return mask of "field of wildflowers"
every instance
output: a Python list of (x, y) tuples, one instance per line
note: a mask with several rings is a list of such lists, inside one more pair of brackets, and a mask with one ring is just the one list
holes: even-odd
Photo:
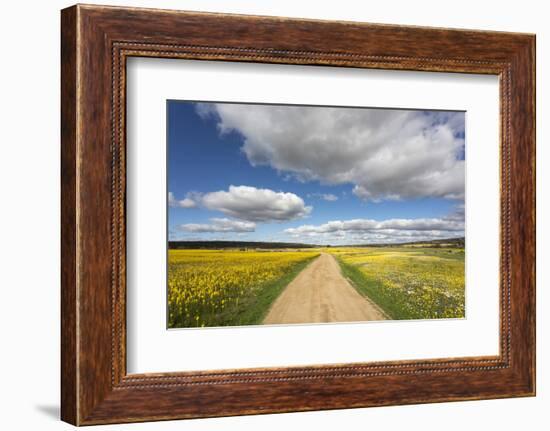
[(461, 318), (465, 317), (465, 279), (464, 248), (454, 247), (443, 248), (397, 246), (393, 247), (340, 248), (330, 250), (339, 261), (344, 274), (360, 292), (374, 301), (393, 319), (416, 319)]
[(278, 251), (202, 250), (169, 250), (168, 279), (168, 328), (247, 325), (261, 323), (271, 304), (286, 286), (311, 260), (319, 255), (318, 251), (311, 250), (305, 251), (282, 250)]

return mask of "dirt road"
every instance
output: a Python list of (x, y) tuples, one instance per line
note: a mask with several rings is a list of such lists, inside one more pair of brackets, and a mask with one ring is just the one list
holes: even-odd
[(263, 322), (265, 324), (311, 323), (326, 322), (345, 322), (360, 321), (383, 320), (387, 319), (383, 312), (373, 303), (358, 293), (341, 274), (339, 265), (333, 256), (329, 254), (323, 253), (304, 269), (286, 288), (272, 306)]

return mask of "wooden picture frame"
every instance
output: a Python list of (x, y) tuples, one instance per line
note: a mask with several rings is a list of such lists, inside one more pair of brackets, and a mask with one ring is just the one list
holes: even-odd
[[(61, 44), (62, 232), (61, 420), (80, 425), (360, 407), (525, 396), (535, 395), (535, 35), (523, 34), (232, 15), (79, 5), (62, 10)], [(500, 302), (500, 355), (492, 357), (474, 357), (337, 365), (128, 375), (126, 371), (125, 328), (125, 135), (126, 59), (133, 56), (351, 67), (383, 69), (491, 74), (500, 76), (501, 219)]]

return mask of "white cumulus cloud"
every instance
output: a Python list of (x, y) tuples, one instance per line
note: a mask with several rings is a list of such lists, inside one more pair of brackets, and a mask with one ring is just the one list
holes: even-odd
[(169, 191), (168, 196), (168, 205), (171, 207), (189, 208), (193, 208), (197, 206), (197, 203), (192, 199), (193, 198), (187, 197), (181, 200), (176, 199), (173, 193)]
[(399, 230), (408, 231), (464, 231), (464, 222), (449, 220), (442, 218), (423, 218), (421, 219), (392, 219), (381, 221), (366, 219), (356, 219), (345, 221), (330, 221), (324, 224), (318, 225), (303, 225), (296, 228), (287, 228), (284, 232), (290, 234), (298, 234), (311, 233), (316, 234), (320, 233), (343, 232), (365, 232), (376, 231), (383, 232)]
[(285, 229), (283, 232), (296, 240), (317, 243), (329, 242), (344, 243), (386, 243), (438, 239), (464, 236), (465, 225), (464, 220), (464, 206), (458, 206), (446, 217), (436, 218), (398, 219), (377, 220), (367, 219), (337, 220), (317, 225), (302, 225), (298, 227)]
[(464, 199), (465, 164), (460, 156), (464, 149), (464, 113), (458, 112), (415, 111), (399, 110), (263, 105), (223, 104), (197, 104), (197, 112), (203, 117), (214, 117), (221, 133), (236, 132), (242, 135), (244, 142), (242, 150), (252, 165), (268, 165), (282, 173), (289, 174), (303, 181), (317, 180), (325, 184), (353, 184), (355, 195), (364, 200), (374, 200), (425, 197), (439, 197), (453, 199)]
[(243, 232), (254, 232), (256, 227), (255, 223), (236, 220), (232, 220), (227, 218), (211, 218), (209, 223), (200, 224), (196, 223), (183, 224), (178, 226), (178, 230), (196, 233), (209, 233), (232, 232), (242, 233)]
[(227, 215), (237, 219), (254, 222), (282, 222), (302, 218), (308, 215), (313, 208), (305, 205), (303, 199), (293, 193), (285, 192), (278, 192), (268, 189), (262, 189), (245, 185), (237, 186), (231, 185), (227, 191), (217, 191), (204, 194), (201, 198), (201, 205), (209, 209), (219, 211)]

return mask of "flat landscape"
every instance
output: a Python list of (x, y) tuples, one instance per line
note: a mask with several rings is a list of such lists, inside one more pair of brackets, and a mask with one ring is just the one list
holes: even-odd
[(168, 328), (303, 324), (423, 319), (465, 318), (465, 206), (466, 140), (465, 111), (400, 109), (390, 107), (326, 106), (261, 103), (172, 100), (167, 101), (167, 187), (166, 192), (168, 251)]
[(388, 247), (344, 248), (335, 250), (334, 254), (339, 261), (344, 276), (349, 279), (359, 292), (374, 301), (393, 319), (417, 319), (464, 318), (465, 284), (464, 247), (438, 247), (438, 248), (409, 245), (410, 246)]
[(190, 249), (181, 244), (169, 251), (168, 308), (168, 328), (231, 326), (270, 324), (319, 323), (411, 319), (464, 318), (464, 247), (461, 239), (446, 243), (416, 243), (393, 246), (285, 248), (283, 244), (275, 248), (247, 248), (242, 244), (225, 244), (225, 248), (209, 249), (207, 244), (196, 244)]
[(319, 256), (319, 251), (271, 250), (235, 250), (229, 249), (209, 250), (184, 249), (186, 250), (169, 250), (168, 291), (168, 324), (169, 328), (216, 326), (232, 326), (258, 324), (262, 322), (271, 305), (288, 284), (313, 260)]

